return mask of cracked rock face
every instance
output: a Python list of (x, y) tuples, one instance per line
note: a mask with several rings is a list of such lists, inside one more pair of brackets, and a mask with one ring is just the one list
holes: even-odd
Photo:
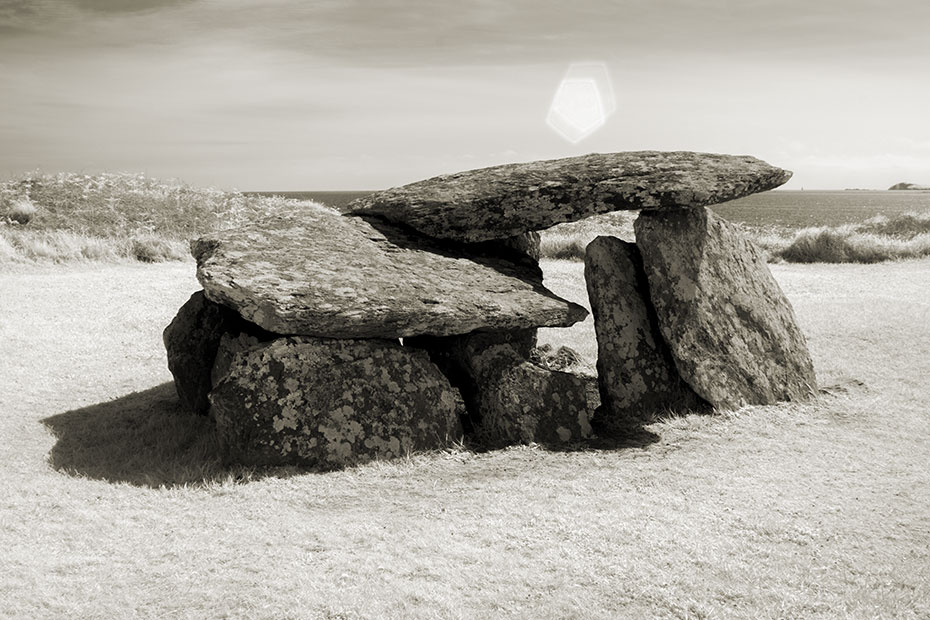
[(398, 343), (385, 340), (336, 340), (302, 337), (283, 338), (263, 343), (246, 335), (222, 338), (210, 399), (219, 437), (228, 461), (251, 465), (304, 465), (320, 469), (338, 468), (375, 459), (399, 457), (413, 451), (440, 449), (462, 438), (460, 416), (463, 412), (461, 397), (424, 352), (403, 348)]
[(643, 151), (587, 155), (578, 157), (505, 165), (444, 175), (366, 196), (349, 205), (349, 213), (356, 215), (377, 215), (437, 238), (473, 242), (505, 238), (610, 211), (671, 207), (692, 208), (719, 203), (777, 187), (789, 180), (791, 173), (752, 157), (704, 153)]
[(806, 342), (789, 303), (768, 269), (761, 251), (734, 225), (717, 217), (708, 209), (670, 209), (642, 211), (634, 226), (648, 281), (650, 297), (657, 314), (660, 328), (679, 372), (697, 394), (717, 408), (735, 408), (750, 404), (765, 404), (803, 398), (817, 390), (816, 378)]
[(223, 334), (246, 332), (266, 338), (270, 335), (245, 321), (234, 311), (211, 301), (205, 297), (203, 291), (198, 291), (180, 308), (176, 316), (163, 332), (163, 339), (167, 353), (168, 367), (172, 374), (182, 407), (193, 414), (206, 415), (209, 409), (208, 394), (211, 388), (211, 372)]
[(539, 268), (470, 250), (461, 244), (441, 243), (373, 218), (345, 217), (324, 208), (309, 207), (290, 214), (271, 217), (252, 226), (205, 236), (191, 244), (197, 263), (197, 276), (208, 298), (237, 310), (245, 318), (274, 333), (339, 338), (398, 338), (424, 334), (441, 335), (462, 334), (478, 329), (519, 329), (542, 326), (568, 326), (586, 317), (587, 310), (544, 289)]
[(449, 338), (418, 338), (404, 343), (428, 350), (431, 357), (462, 393), (469, 415), (470, 425), (476, 434), (492, 444), (538, 443), (557, 444), (578, 441), (591, 435), (590, 414), (587, 398), (587, 380), (574, 374), (550, 370), (528, 360), (536, 337), (530, 331), (504, 333), (479, 333)]
[(658, 322), (651, 304), (641, 257), (636, 245), (613, 237), (599, 236), (587, 246), (585, 260), (585, 280), (591, 305), (598, 348), (597, 370), (601, 405), (592, 424), (600, 434), (628, 430), (653, 420), (655, 414), (668, 410), (683, 411), (703, 407), (704, 403), (682, 379), (677, 370), (659, 329)]

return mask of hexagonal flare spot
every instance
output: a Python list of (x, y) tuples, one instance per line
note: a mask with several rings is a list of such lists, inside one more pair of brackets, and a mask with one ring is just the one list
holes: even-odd
[(604, 125), (607, 119), (615, 110), (616, 106), (606, 66), (602, 63), (577, 63), (570, 66), (555, 93), (546, 121), (549, 126), (567, 140), (575, 144)]

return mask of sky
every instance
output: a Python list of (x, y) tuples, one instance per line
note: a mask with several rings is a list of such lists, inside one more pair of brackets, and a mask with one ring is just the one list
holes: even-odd
[[(688, 150), (752, 155), (795, 172), (785, 189), (885, 188), (900, 181), (930, 183), (930, 2), (891, 0), (570, 0), (0, 0), (0, 179), (31, 172), (138, 172), (197, 185), (244, 190), (363, 190), (396, 186), (441, 174), (500, 164), (605, 152), (640, 150)], [(598, 130), (573, 144), (546, 122), (559, 83), (577, 62), (603, 66), (614, 96), (615, 111)]]

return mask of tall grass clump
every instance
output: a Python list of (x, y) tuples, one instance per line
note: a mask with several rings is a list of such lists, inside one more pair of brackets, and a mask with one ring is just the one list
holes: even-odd
[(51, 175), (34, 173), (0, 185), (0, 238), (4, 239), (4, 249), (0, 251), (0, 261), (14, 262), (18, 259), (54, 261), (127, 259), (149, 262), (187, 258), (187, 241), (208, 232), (237, 227), (275, 211), (297, 208), (300, 204), (293, 200), (252, 196), (210, 188), (194, 188), (175, 180), (161, 181), (140, 174), (110, 173), (94, 175), (63, 173)]
[(861, 223), (834, 227), (822, 227), (808, 228), (798, 231), (787, 246), (775, 252), (775, 256), (790, 262), (809, 263), (819, 262), (832, 263), (869, 263), (930, 256), (930, 213), (906, 213), (891, 217), (878, 216)]
[[(828, 263), (868, 263), (930, 256), (930, 212), (922, 213), (911, 212), (892, 216), (877, 216), (860, 223), (831, 227), (809, 227), (792, 232), (770, 227), (766, 228), (742, 225), (742, 230), (763, 250), (769, 262)], [(540, 251), (543, 258), (556, 259), (584, 260), (586, 245), (598, 235), (610, 235), (629, 241), (635, 241), (632, 224), (638, 212), (616, 212), (576, 222), (555, 226), (541, 233)]]
[(638, 215), (638, 211), (617, 211), (587, 218), (581, 221), (559, 224), (541, 232), (540, 253), (542, 258), (555, 259), (584, 260), (586, 246), (596, 237), (602, 235), (614, 236), (629, 241), (634, 240), (633, 223)]

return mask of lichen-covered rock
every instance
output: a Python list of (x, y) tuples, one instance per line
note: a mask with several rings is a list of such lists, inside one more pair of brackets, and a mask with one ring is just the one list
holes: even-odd
[(681, 376), (704, 399), (717, 408), (735, 408), (749, 404), (764, 404), (803, 398), (817, 390), (815, 374), (804, 336), (797, 324), (791, 305), (770, 273), (761, 251), (736, 226), (717, 217), (708, 209), (671, 209), (642, 211), (635, 224), (637, 244), (642, 254), (652, 304), (656, 311), (660, 328)]
[(211, 372), (221, 338), (224, 334), (246, 332), (265, 339), (272, 336), (255, 326), (249, 324), (234, 311), (207, 299), (202, 291), (198, 291), (180, 308), (176, 316), (163, 332), (163, 340), (167, 354), (168, 367), (172, 374), (182, 407), (189, 412), (204, 415), (208, 414), (209, 404), (207, 396), (211, 388)]
[(683, 411), (703, 407), (704, 403), (680, 377), (659, 329), (657, 318), (649, 300), (649, 292), (640, 254), (636, 245), (613, 237), (599, 236), (587, 246), (585, 260), (585, 279), (592, 310), (598, 347), (597, 369), (601, 404), (591, 423), (600, 435), (625, 431), (651, 421), (656, 413), (669, 410)]
[(587, 398), (587, 383), (585, 379), (570, 373), (554, 371), (530, 362), (529, 358), (533, 345), (526, 332), (478, 333), (461, 336), (441, 338), (425, 337), (405, 340), (405, 345), (424, 348), (462, 394), (469, 414), (468, 430), (491, 444), (537, 443), (554, 444), (578, 441), (591, 436), (590, 410)]
[(337, 340), (303, 337), (284, 338), (262, 343), (245, 336), (223, 338), (217, 360), (216, 383), (210, 395), (217, 431), (227, 461), (251, 465), (301, 465), (328, 470), (375, 459), (395, 458), (411, 452), (442, 448), (463, 437), (459, 416), (464, 413), (461, 397), (423, 352), (400, 347), (399, 343), (383, 340)]
[(351, 203), (347, 212), (356, 215), (379, 215), (391, 221), (405, 224), (432, 237), (471, 242), (507, 238), (532, 230), (542, 230), (559, 223), (575, 221), (597, 214), (620, 210), (635, 210), (668, 206), (695, 207), (719, 203), (776, 187), (787, 181), (791, 173), (752, 157), (703, 153), (642, 151), (602, 154), (497, 166), (445, 175), (368, 195)]
[(214, 233), (192, 243), (192, 252), (197, 260), (197, 275), (210, 299), (236, 309), (242, 316), (268, 330), (281, 334), (344, 338), (397, 338), (423, 334), (444, 335), (465, 333), (478, 329), (519, 329), (541, 326), (568, 326), (584, 318), (588, 311), (545, 290), (538, 269), (492, 256), (480, 256), (457, 244), (441, 243), (373, 218), (344, 217), (325, 208), (307, 207), (285, 216), (276, 215), (248, 227)]
[(551, 370), (562, 371), (566, 371), (582, 363), (582, 359), (578, 352), (571, 348), (563, 345), (554, 350), (551, 344), (545, 344), (540, 346), (535, 347), (530, 353), (529, 359), (535, 364)]

